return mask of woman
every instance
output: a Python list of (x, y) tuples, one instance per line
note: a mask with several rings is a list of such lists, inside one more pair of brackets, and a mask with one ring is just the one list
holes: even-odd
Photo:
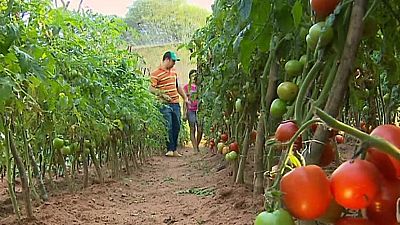
[[(202, 130), (197, 118), (198, 104), (197, 93), (197, 89), (196, 82), (197, 84), (196, 74), (196, 70), (192, 69), (189, 73), (189, 83), (187, 84), (183, 87), (184, 91), (186, 94), (189, 101), (189, 103), (186, 107), (184, 104), (184, 114), (189, 123), (190, 129), (190, 136), (191, 140), (194, 150), (199, 152), (199, 144), (202, 138)], [(197, 132), (197, 137), (196, 135)]]

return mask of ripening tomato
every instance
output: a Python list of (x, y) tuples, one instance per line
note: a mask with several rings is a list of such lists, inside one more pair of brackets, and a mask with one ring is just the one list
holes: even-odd
[(397, 225), (396, 218), (396, 203), (398, 198), (400, 198), (400, 181), (396, 180), (390, 181), (383, 178), (381, 181), (381, 190), (377, 196), (373, 200), (371, 204), (367, 207), (366, 212), (368, 219), (379, 225), (381, 224), (390, 225)]
[(292, 82), (284, 82), (280, 84), (277, 89), (277, 94), (280, 99), (289, 102), (294, 101), (296, 97), (299, 90), (298, 85)]
[[(366, 159), (374, 164), (386, 178), (391, 179), (400, 179), (400, 160), (395, 159), (394, 157), (375, 148), (369, 148), (368, 150)], [(391, 143), (398, 148), (400, 152), (400, 127), (393, 125), (386, 124), (388, 125), (381, 125), (375, 128), (371, 133), (371, 135), (380, 137), (386, 140)]]
[(338, 4), (339, 4), (340, 0), (310, 0), (312, 9), (315, 11), (317, 16), (321, 18), (324, 17), (325, 17), (332, 13)]
[(228, 139), (228, 135), (226, 133), (222, 133), (224, 134), (221, 134), (221, 140), (222, 142), (226, 142)]
[(335, 225), (375, 225), (374, 223), (366, 219), (360, 218), (344, 217), (335, 223)]
[(339, 134), (335, 136), (335, 141), (339, 144), (343, 144), (345, 139), (344, 140), (344, 136)]
[(213, 139), (211, 139), (209, 143), (211, 148), (215, 146), (215, 140)]
[(336, 149), (333, 144), (330, 141), (324, 145), (324, 148), (321, 156), (319, 165), (322, 167), (328, 166), (329, 165), (335, 160), (336, 154)]
[(239, 151), (239, 146), (237, 142), (236, 141), (232, 143), (229, 145), (229, 147), (230, 151), (234, 151), (238, 153)]
[[(290, 140), (298, 130), (299, 129), (297, 125), (297, 124), (292, 121), (283, 121), (278, 127), (275, 133), (275, 139), (278, 141), (282, 142), (286, 142)], [(302, 139), (300, 135), (295, 142), (294, 145), (294, 149), (298, 150), (301, 149), (302, 145)]]
[(280, 189), (283, 194), (283, 201), (289, 212), (295, 217), (304, 220), (313, 220), (323, 215), (327, 210), (330, 204), (332, 198), (328, 179), (324, 171), (319, 166), (313, 165), (304, 166), (296, 168), (282, 177), (280, 184)]
[(372, 201), (379, 191), (380, 179), (381, 175), (379, 173), (378, 169), (371, 163), (365, 160), (357, 159), (347, 161), (342, 164), (332, 173), (331, 178), (331, 189), (334, 197), (337, 202), (341, 205), (347, 208), (352, 209), (362, 209), (367, 207)]

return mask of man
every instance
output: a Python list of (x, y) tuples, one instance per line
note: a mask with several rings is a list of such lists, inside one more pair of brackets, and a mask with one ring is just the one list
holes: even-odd
[(168, 51), (164, 53), (160, 67), (158, 69), (151, 73), (151, 84), (150, 91), (159, 97), (164, 104), (164, 105), (160, 110), (164, 117), (166, 122), (168, 133), (167, 147), (167, 151), (166, 156), (174, 156), (178, 157), (182, 155), (177, 152), (178, 138), (180, 129), (181, 121), (181, 111), (179, 103), (179, 94), (184, 100), (184, 104), (188, 104), (189, 102), (187, 97), (182, 88), (179, 84), (176, 71), (173, 68), (176, 62), (180, 60), (173, 51)]

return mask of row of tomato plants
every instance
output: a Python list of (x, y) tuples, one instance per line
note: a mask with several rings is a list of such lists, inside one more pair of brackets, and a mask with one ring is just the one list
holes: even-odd
[(138, 70), (142, 62), (140, 56), (126, 50), (125, 36), (132, 32), (120, 18), (96, 15), (88, 11), (73, 12), (64, 8), (55, 8), (50, 0), (20, 1), (0, 1), (0, 172), (8, 184), (8, 192), (17, 218), (22, 218), (16, 191), (16, 179), (21, 181), (25, 214), (29, 219), (33, 218), (32, 200), (46, 201), (49, 197), (47, 185), (55, 185), (54, 177), (62, 176), (72, 190), (76, 190), (79, 183), (74, 179), (82, 176), (84, 188), (89, 185), (89, 166), (94, 165), (98, 182), (103, 182), (110, 172), (110, 177), (119, 177), (125, 171), (129, 173), (143, 163), (145, 158), (157, 151), (163, 146), (165, 132), (162, 128), (162, 122), (155, 99), (148, 91), (149, 80)]
[[(275, 2), (271, 1), (254, 1), (250, 2), (218, 0), (214, 5), (213, 14), (206, 27), (198, 31), (189, 45), (198, 61), (201, 98), (205, 101), (200, 112), (208, 121), (210, 148), (219, 150), (227, 159), (232, 161), (235, 182), (243, 184), (245, 164), (250, 143), (255, 143), (254, 158), (255, 169), (253, 182), (255, 194), (264, 194), (266, 211), (257, 216), (255, 224), (294, 224), (292, 217), (302, 220), (317, 220), (324, 223), (347, 224), (398, 224), (396, 216), (396, 202), (400, 195), (399, 171), (400, 167), (400, 146), (398, 142), (400, 127), (392, 125), (378, 125), (384, 123), (391, 124), (397, 120), (399, 103), (398, 97), (399, 79), (396, 34), (400, 21), (392, 17), (398, 8), (393, 1), (387, 1), (382, 8), (373, 1), (360, 0), (350, 1), (324, 0)], [(327, 169), (341, 162), (333, 138), (338, 142), (343, 141), (343, 132), (357, 138), (359, 145), (353, 157), (336, 168), (328, 180)], [(352, 213), (343, 209), (366, 212), (365, 218), (351, 218)], [(342, 118), (350, 125), (361, 128), (365, 133), (336, 121), (331, 117)], [(389, 142), (383, 141), (374, 137), (379, 136)]]

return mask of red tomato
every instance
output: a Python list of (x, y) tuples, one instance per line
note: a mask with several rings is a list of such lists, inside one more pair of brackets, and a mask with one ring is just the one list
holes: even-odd
[(234, 142), (230, 144), (229, 147), (230, 151), (234, 151), (238, 153), (239, 151), (239, 146), (237, 142)]
[(335, 141), (339, 144), (340, 144), (344, 143), (345, 139), (343, 138), (345, 137), (339, 134), (335, 136)]
[(329, 165), (335, 160), (336, 154), (336, 149), (331, 142), (329, 142), (325, 144), (322, 155), (321, 156), (319, 165), (322, 167), (328, 166)]
[(379, 225), (381, 224), (390, 225), (397, 225), (396, 214), (396, 203), (398, 198), (400, 198), (400, 181), (389, 181), (385, 179), (381, 179), (381, 189), (380, 193), (376, 196), (372, 202), (367, 208), (366, 212), (368, 219)]
[(224, 133), (222, 135), (221, 133), (221, 138), (222, 142), (226, 142), (228, 139), (228, 135)]
[(312, 9), (315, 11), (318, 17), (325, 17), (332, 13), (338, 4), (339, 4), (340, 0), (310, 0)]
[[(376, 165), (376, 166), (385, 177), (389, 179), (400, 179), (400, 161), (389, 155), (375, 148), (369, 148), (366, 159)], [(380, 125), (374, 129), (371, 133), (371, 135), (380, 137), (386, 140), (391, 143), (398, 148), (398, 151), (400, 151), (400, 127), (393, 125)]]
[(331, 188), (333, 195), (335, 199), (338, 203), (346, 208), (353, 209), (361, 209), (367, 207), (378, 193), (380, 189), (379, 188), (380, 181), (379, 179), (381, 176), (377, 168), (371, 163), (365, 160), (355, 159), (354, 161), (352, 160), (347, 161), (339, 166), (332, 174), (331, 179)]
[(308, 165), (310, 166), (299, 167), (284, 175), (281, 180), (280, 185), (280, 189), (283, 193), (283, 201), (288, 210), (293, 216), (303, 220), (313, 220), (323, 215), (327, 210), (330, 204), (332, 198), (329, 186), (329, 181), (324, 171), (319, 167), (315, 165)]
[(375, 225), (374, 223), (366, 219), (361, 218), (357, 218), (345, 217), (335, 223), (335, 225)]
[[(275, 139), (278, 141), (282, 142), (286, 142), (290, 140), (298, 130), (299, 129), (297, 125), (297, 124), (292, 121), (283, 121), (278, 127), (275, 133)], [(300, 135), (295, 142), (294, 144), (295, 144), (294, 148), (298, 150), (301, 149), (302, 145), (302, 140)]]
[(212, 139), (210, 141), (210, 147), (214, 147), (215, 145), (215, 141), (216, 140)]

